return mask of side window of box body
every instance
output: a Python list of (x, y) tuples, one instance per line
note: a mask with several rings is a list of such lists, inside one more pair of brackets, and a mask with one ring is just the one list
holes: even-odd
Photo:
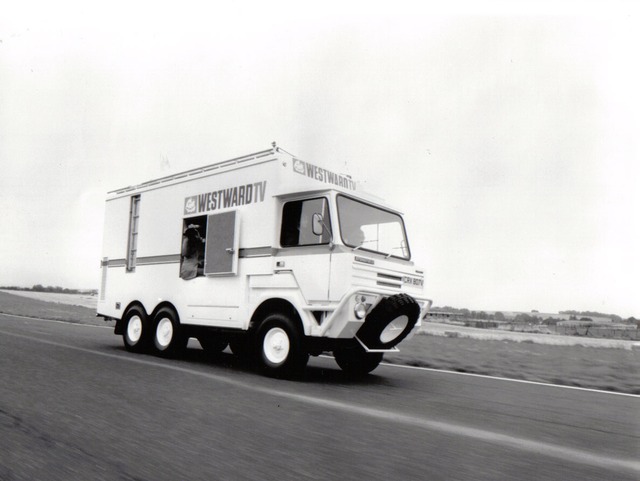
[(133, 272), (135, 269), (137, 256), (140, 208), (140, 195), (133, 195), (131, 199), (129, 217), (129, 227), (127, 248), (126, 269), (127, 272)]

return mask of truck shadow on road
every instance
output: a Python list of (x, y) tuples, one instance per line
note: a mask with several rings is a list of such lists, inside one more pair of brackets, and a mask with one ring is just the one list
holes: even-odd
[[(321, 356), (317, 358), (312, 357), (303, 374), (292, 379), (288, 379), (284, 382), (365, 386), (388, 386), (393, 384), (392, 379), (379, 375), (374, 372), (360, 377), (354, 377), (347, 374), (338, 367), (330, 356)], [(177, 363), (184, 362), (195, 365), (222, 368), (231, 375), (235, 374), (242, 375), (261, 376), (259, 369), (248, 360), (242, 359), (234, 355), (228, 350), (218, 353), (209, 353), (201, 349), (189, 347), (178, 356), (166, 360), (150, 354), (134, 354), (148, 360), (164, 360)], [(114, 346), (114, 351), (126, 352), (123, 346)]]

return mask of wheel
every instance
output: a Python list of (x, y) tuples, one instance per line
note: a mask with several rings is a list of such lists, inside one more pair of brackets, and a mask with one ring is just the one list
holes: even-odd
[(293, 377), (302, 373), (308, 361), (309, 355), (304, 348), (302, 336), (298, 327), (288, 316), (281, 313), (274, 313), (267, 316), (260, 325), (257, 331), (255, 340), (256, 356), (260, 369), (267, 375), (274, 377)]
[(411, 296), (404, 294), (398, 294), (381, 300), (366, 317), (364, 325), (359, 330), (356, 335), (369, 349), (389, 349), (395, 346), (409, 334), (418, 320), (420, 308), (416, 301)]
[(226, 348), (228, 344), (227, 340), (212, 336), (202, 336), (197, 338), (204, 351), (210, 354), (217, 354), (221, 352)]
[(166, 357), (175, 356), (186, 348), (188, 338), (182, 334), (180, 325), (177, 314), (171, 309), (166, 307), (159, 310), (154, 318), (153, 341), (154, 350), (156, 354)]
[(149, 329), (147, 316), (143, 308), (136, 306), (132, 306), (125, 314), (123, 318), (124, 327), (123, 338), (124, 345), (127, 350), (131, 352), (144, 352), (149, 346)]
[(346, 349), (342, 349), (334, 351), (334, 356), (337, 363), (344, 372), (351, 376), (358, 377), (366, 375), (378, 367), (383, 358), (383, 353), (369, 353), (358, 347), (359, 348)]

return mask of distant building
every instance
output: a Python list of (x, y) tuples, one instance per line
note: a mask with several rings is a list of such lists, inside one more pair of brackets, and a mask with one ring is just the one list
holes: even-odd
[(431, 320), (434, 321), (440, 319), (445, 319), (452, 320), (461, 319), (462, 315), (463, 314), (455, 312), (439, 311), (429, 311), (427, 316), (427, 320)]

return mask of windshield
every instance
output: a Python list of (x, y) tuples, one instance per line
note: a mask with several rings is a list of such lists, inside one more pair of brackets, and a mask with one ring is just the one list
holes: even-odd
[(410, 259), (410, 252), (406, 238), (404, 224), (400, 215), (393, 213), (347, 197), (339, 195), (337, 201), (341, 237), (345, 245), (358, 249), (377, 252), (389, 256), (393, 256), (405, 259)]

